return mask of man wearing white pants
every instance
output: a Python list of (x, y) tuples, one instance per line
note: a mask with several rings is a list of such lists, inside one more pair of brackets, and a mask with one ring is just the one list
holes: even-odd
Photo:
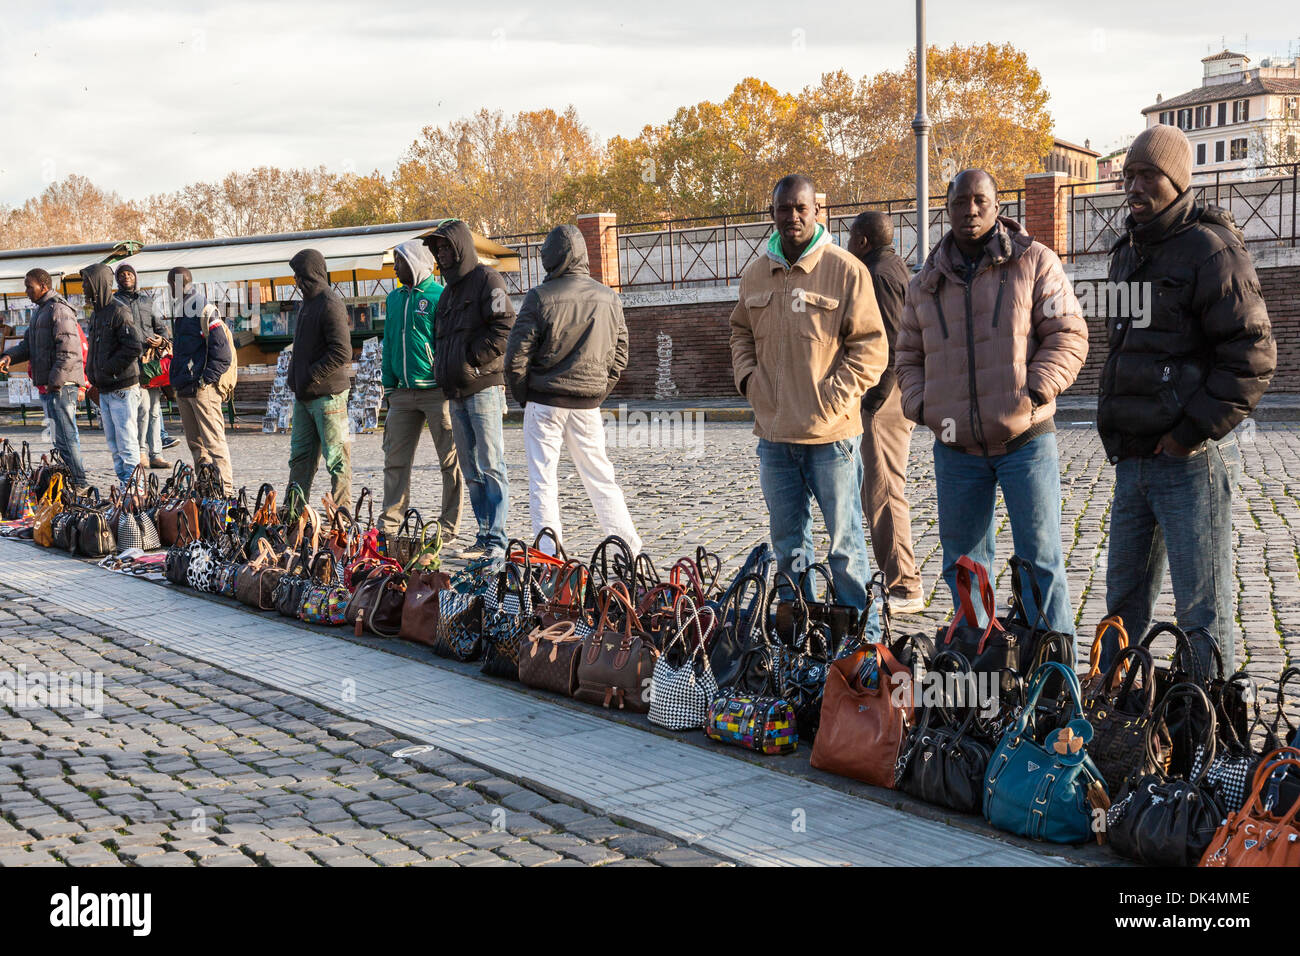
[(577, 227), (566, 225), (553, 228), (542, 245), (541, 259), (547, 275), (542, 283), (528, 292), (508, 340), (505, 361), (505, 379), (518, 403), (524, 406), (524, 437), (530, 479), (530, 513), (534, 535), (547, 526), (562, 537), (557, 475), (561, 445), (567, 446), (593, 506), (603, 536), (618, 535), (639, 555), (642, 546), (606, 451), (600, 404), (613, 388), (627, 364), (628, 336), (620, 301), (615, 291), (591, 278), (585, 241)]

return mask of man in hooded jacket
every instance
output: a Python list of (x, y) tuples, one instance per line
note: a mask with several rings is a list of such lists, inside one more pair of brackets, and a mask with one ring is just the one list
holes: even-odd
[(331, 481), (331, 496), (338, 507), (349, 507), (351, 478), (349, 425), (347, 409), (352, 355), (351, 334), (345, 305), (340, 295), (331, 287), (325, 258), (318, 250), (308, 248), (296, 253), (289, 262), (302, 297), (288, 373), (289, 384), (295, 396), (290, 452), (290, 483), (297, 483), (310, 501), (311, 487), (322, 452)]
[(503, 356), (515, 315), (504, 280), (497, 271), (479, 262), (469, 227), (460, 220), (447, 220), (424, 240), (433, 251), (447, 285), (437, 303), (436, 379), (450, 400), (452, 425), (458, 455), (478, 527), (475, 544), (459, 553), (463, 558), (505, 554), (509, 488), (505, 463), (502, 424), (505, 407)]
[(88, 304), (93, 308), (89, 333), (89, 347), (86, 370), (89, 381), (99, 391), (99, 401), (106, 440), (113, 457), (115, 473), (124, 487), (139, 463), (138, 426), (137, 422), (140, 397), (138, 359), (144, 349), (128, 308), (113, 297), (113, 271), (102, 263), (95, 263), (82, 270), (81, 277)]
[(224, 323), (216, 309), (193, 283), (190, 271), (184, 267), (174, 267), (168, 274), (174, 340), (169, 379), (175, 390), (185, 436), (195, 467), (203, 463), (215, 464), (221, 476), (226, 494), (233, 494), (233, 476), (222, 416), (221, 380), (236, 360), (231, 340), (224, 330)]
[(63, 297), (52, 289), (53, 281), (48, 271), (37, 268), (27, 272), (24, 281), (27, 296), (37, 307), (22, 340), (0, 356), (0, 372), (7, 371), (11, 362), (28, 362), (31, 381), (38, 388), (46, 416), (51, 422), (55, 447), (70, 470), (75, 486), (79, 489), (87, 484), (81, 452), (76, 417), (78, 394), (84, 384), (84, 365), (81, 341), (82, 334), (77, 322), (76, 313)]
[(506, 347), (505, 376), (514, 397), (524, 408), (524, 441), (528, 457), (532, 529), (535, 537), (544, 526), (562, 534), (558, 497), (557, 471), (561, 445), (567, 445), (593, 506), (603, 536), (621, 536), (638, 555), (642, 547), (606, 451), (600, 403), (613, 390), (628, 361), (628, 335), (619, 297), (613, 290), (590, 277), (587, 247), (580, 231), (570, 224), (552, 228), (541, 248), (541, 261), (547, 275), (542, 283), (527, 293)]
[(435, 316), (437, 304), (443, 290), (435, 274), (434, 256), (420, 240), (408, 240), (394, 249), (394, 268), (400, 284), (387, 298), (383, 343), (382, 379), (388, 402), (383, 441), (384, 459), (384, 496), (381, 526), (389, 534), (397, 532), (409, 502), (411, 466), (422, 428), (427, 424), (439, 458), (442, 481), (442, 499), (439, 523), (445, 543), (456, 537), (463, 501), (463, 486), (452, 429), (449, 404), (435, 377)]

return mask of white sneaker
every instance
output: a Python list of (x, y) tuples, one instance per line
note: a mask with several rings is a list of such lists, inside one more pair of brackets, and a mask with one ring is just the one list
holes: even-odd
[(911, 599), (891, 598), (889, 604), (891, 613), (900, 614), (918, 614), (923, 612), (926, 607), (926, 603), (922, 597)]

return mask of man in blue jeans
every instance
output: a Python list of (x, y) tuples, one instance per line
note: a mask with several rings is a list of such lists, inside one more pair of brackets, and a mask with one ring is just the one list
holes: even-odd
[(30, 378), (39, 391), (46, 416), (51, 422), (55, 447), (70, 470), (74, 486), (80, 491), (87, 483), (81, 453), (76, 418), (77, 395), (84, 382), (82, 353), (75, 311), (60, 295), (52, 290), (52, 278), (47, 271), (37, 268), (26, 273), (24, 284), (27, 296), (37, 307), (22, 340), (0, 357), (0, 372), (7, 371), (11, 362), (28, 362)]
[(497, 271), (479, 262), (472, 234), (465, 222), (448, 219), (423, 241), (433, 252), (446, 285), (435, 311), (436, 338), (435, 377), (449, 400), (452, 427), (459, 461), (477, 524), (476, 542), (460, 552), (460, 557), (504, 556), (508, 541), (506, 533), (509, 488), (505, 464), (502, 426), (505, 409), (504, 354), (515, 316), (505, 283)]
[[(775, 230), (764, 251), (742, 274), (737, 303), (730, 317), (730, 345), (736, 386), (753, 408), (758, 446), (760, 482), (769, 512), (770, 529), (778, 570), (794, 576), (817, 560), (812, 533), (812, 500), (818, 501), (830, 536), (829, 564), (838, 602), (867, 613), (870, 571), (860, 494), (863, 477), (861, 399), (879, 379), (888, 361), (888, 346), (869, 271), (856, 257), (835, 245), (827, 229), (818, 222), (819, 207), (813, 183), (806, 177), (792, 174), (775, 184), (772, 207)], [(879, 637), (879, 618), (872, 606), (865, 625), (865, 638), (872, 641)]]
[[(1006, 502), (1016, 554), (1030, 564), (1043, 598), (1046, 627), (1073, 636), (1074, 625), (1060, 532), (1061, 503), (1058, 455), (1053, 420), (1056, 396), (1072, 384), (1088, 354), (1087, 327), (1056, 253), (1029, 238), (1017, 221), (1000, 216), (996, 184), (985, 170), (973, 169), (960, 172), (949, 188), (948, 210), (952, 224), (908, 287), (896, 344), (896, 368), (905, 417), (930, 428), (936, 437), (934, 448), (938, 514), (945, 576), (957, 607), (955, 563), (964, 555), (993, 570), (996, 532), (995, 505), (999, 485)], [(1040, 610), (1026, 587), (1025, 606), (1032, 622)]]
[[(1193, 154), (1186, 136), (1178, 128), (1160, 124), (1143, 131), (1130, 146), (1123, 172), (1130, 211), (1124, 236), (1113, 246), (1109, 282), (1146, 285), (1146, 294), (1126, 298), (1148, 304), (1143, 313), (1108, 315), (1109, 352), (1099, 391), (1098, 426), (1108, 457), (1117, 470), (1110, 522), (1107, 591), (1108, 614), (1121, 616), (1132, 641), (1140, 640), (1148, 626), (1169, 565), (1178, 624), (1187, 632), (1203, 665), (1211, 665), (1210, 642), (1218, 646), (1227, 674), (1235, 667), (1234, 580), (1232, 568), (1231, 501), (1241, 473), (1241, 457), (1233, 430), (1254, 408), (1271, 382), (1277, 350), (1260, 285), (1241, 233), (1226, 210), (1196, 205), (1190, 187)], [(1117, 648), (1113, 637), (1102, 650), (1101, 666), (1108, 666)]]
[(103, 263), (95, 263), (80, 270), (88, 305), (93, 309), (88, 334), (87, 379), (98, 390), (102, 422), (107, 443), (113, 458), (115, 472), (124, 489), (140, 461), (138, 414), (140, 397), (138, 360), (143, 350), (143, 344), (128, 308), (115, 298), (112, 269)]

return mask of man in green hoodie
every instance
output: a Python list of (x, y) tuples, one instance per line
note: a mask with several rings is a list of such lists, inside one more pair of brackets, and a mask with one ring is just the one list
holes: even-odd
[(408, 240), (394, 249), (394, 269), (400, 284), (387, 298), (382, 369), (382, 379), (389, 406), (384, 429), (384, 493), (381, 526), (386, 533), (396, 533), (408, 506), (411, 468), (422, 426), (426, 423), (437, 450), (442, 478), (442, 500), (439, 522), (444, 542), (449, 544), (457, 534), (463, 499), (463, 487), (447, 398), (435, 379), (434, 368), (435, 331), (434, 316), (442, 288), (434, 274), (435, 262), (432, 252), (419, 240)]

